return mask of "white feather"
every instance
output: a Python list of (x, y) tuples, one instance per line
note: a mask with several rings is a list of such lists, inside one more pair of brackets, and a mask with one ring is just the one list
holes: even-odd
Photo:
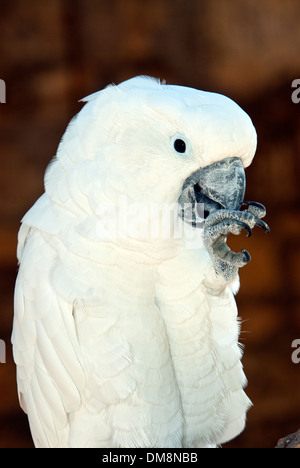
[[(37, 447), (203, 447), (221, 443), (237, 435), (243, 428), (249, 401), (242, 390), (246, 382), (240, 361), (241, 353), (237, 343), (239, 331), (236, 308), (232, 293), (237, 287), (215, 276), (211, 260), (200, 240), (193, 248), (187, 248), (187, 239), (138, 238), (126, 235), (112, 237), (110, 227), (112, 214), (122, 216), (119, 196), (126, 195), (128, 202), (139, 201), (149, 208), (151, 203), (174, 203), (178, 199), (184, 180), (197, 169), (229, 156), (239, 156), (245, 167), (250, 164), (256, 149), (256, 134), (249, 118), (234, 102), (224, 96), (177, 86), (169, 86), (147, 77), (137, 77), (118, 86), (111, 86), (85, 99), (86, 104), (68, 127), (45, 177), (45, 193), (24, 217), (19, 235), (18, 255), (20, 266), (15, 293), (15, 314), (12, 341), (17, 366), (20, 401), (27, 412), (34, 441)], [(170, 142), (180, 132), (191, 142), (187, 153), (182, 157), (175, 152)], [(143, 215), (134, 218), (137, 227), (142, 226)]]

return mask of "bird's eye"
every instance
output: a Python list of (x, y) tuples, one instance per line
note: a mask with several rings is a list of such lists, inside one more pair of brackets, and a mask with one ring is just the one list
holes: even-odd
[(174, 141), (174, 149), (179, 153), (185, 153), (186, 149), (186, 144), (184, 140), (179, 138)]

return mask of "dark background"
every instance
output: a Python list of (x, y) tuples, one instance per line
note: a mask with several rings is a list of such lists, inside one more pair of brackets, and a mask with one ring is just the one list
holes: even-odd
[(241, 342), (245, 345), (244, 367), (249, 381), (247, 392), (254, 405), (248, 414), (247, 426), (243, 434), (224, 447), (274, 447), (279, 438), (300, 428), (300, 366), (291, 361), (292, 341), (300, 338), (300, 246), (299, 242), (300, 106), (292, 102), (292, 81), (300, 77), (300, 0), (121, 0), (0, 0), (0, 78), (5, 80), (7, 88), (6, 104), (0, 104), (0, 289), (1, 297), (0, 320), (0, 338), (5, 340), (7, 348), (7, 364), (0, 364), (0, 447), (33, 447), (25, 416), (19, 408), (10, 342), (13, 310), (13, 290), (17, 268), (15, 252), (20, 219), (43, 191), (43, 175), (69, 120), (82, 107), (78, 100), (112, 82), (117, 83), (138, 74), (150, 74), (172, 83), (223, 93), (235, 100), (250, 114), (258, 133), (258, 150), (252, 166), (247, 171), (247, 187), (246, 198), (264, 203), (268, 209), (267, 219), (272, 232), (267, 236), (257, 228), (250, 239), (235, 239), (235, 244), (248, 249), (252, 255), (252, 262), (240, 272), (242, 286), (237, 298), (242, 324)]

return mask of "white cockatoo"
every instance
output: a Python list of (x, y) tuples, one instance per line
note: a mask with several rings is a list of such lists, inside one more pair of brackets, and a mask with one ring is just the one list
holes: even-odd
[[(45, 192), (23, 218), (18, 241), (19, 270), (15, 290), (15, 312), (12, 338), (20, 404), (28, 416), (35, 447), (164, 448), (192, 448), (216, 446), (230, 440), (242, 431), (250, 402), (243, 389), (246, 381), (241, 362), (241, 349), (238, 342), (239, 324), (234, 296), (239, 286), (238, 270), (250, 260), (248, 251), (232, 252), (226, 243), (227, 234), (240, 234), (243, 228), (250, 234), (255, 225), (269, 229), (261, 219), (266, 213), (262, 204), (244, 201), (245, 185), (244, 168), (250, 164), (256, 149), (256, 132), (248, 115), (233, 101), (223, 95), (162, 83), (150, 77), (135, 77), (116, 86), (112, 85), (84, 99), (86, 104), (70, 123), (45, 176)], [(167, 229), (160, 225), (166, 212), (171, 219)], [(175, 216), (170, 207), (179, 206)]]

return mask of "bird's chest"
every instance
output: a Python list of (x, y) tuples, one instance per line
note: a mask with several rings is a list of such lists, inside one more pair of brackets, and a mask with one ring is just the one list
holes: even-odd
[(185, 421), (185, 438), (187, 445), (193, 444), (213, 427), (218, 430), (219, 421), (226, 421), (229, 413), (227, 401), (231, 393), (231, 378), (238, 381), (237, 388), (241, 388), (243, 380), (241, 376), (240, 359), (241, 355), (237, 343), (239, 329), (236, 316), (237, 314), (235, 302), (230, 291), (226, 289), (217, 296), (212, 296), (206, 289), (204, 279), (206, 268), (200, 257), (198, 262), (196, 256), (192, 251), (187, 253), (161, 266), (159, 273), (159, 283), (157, 289), (157, 301), (165, 325), (170, 347), (170, 354), (180, 394), (181, 403)]
[[(205, 288), (203, 281), (208, 264), (207, 258), (194, 251), (187, 251), (169, 260), (158, 262), (134, 254), (126, 256), (110, 253), (102, 256), (102, 262), (81, 261), (76, 265), (67, 262), (61, 263), (56, 272), (57, 278), (73, 278), (68, 288), (64, 287), (64, 292), (69, 291), (70, 299), (74, 304), (74, 320), (88, 378), (85, 397), (93, 409), (99, 411), (104, 403), (111, 407), (123, 408), (122, 402), (126, 402), (126, 411), (136, 409), (154, 427), (161, 427), (165, 434), (170, 433), (165, 421), (172, 421), (177, 432), (183, 426), (187, 447), (199, 438), (199, 426), (204, 434), (226, 418), (226, 398), (229, 393), (226, 375), (239, 362), (240, 356), (237, 346), (238, 328), (236, 324), (236, 310), (231, 295), (224, 294), (219, 297), (212, 297)], [(156, 414), (152, 409), (157, 407), (162, 409)], [(121, 416), (116, 412), (114, 416), (117, 420)], [(70, 275), (76, 269), (77, 275)]]

